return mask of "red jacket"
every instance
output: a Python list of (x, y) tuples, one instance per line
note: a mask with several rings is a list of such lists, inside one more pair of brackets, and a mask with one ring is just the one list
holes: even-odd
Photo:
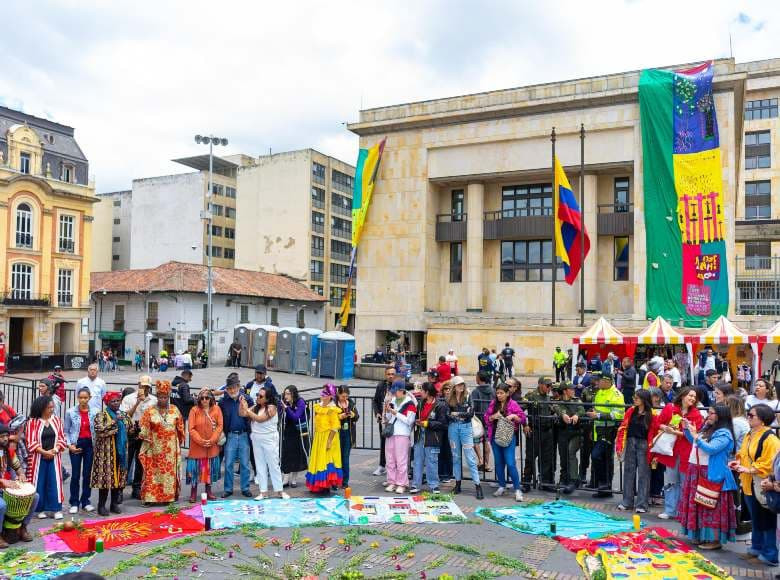
[[(690, 453), (691, 453), (692, 445), (685, 436), (679, 436), (674, 446), (672, 456), (661, 455), (653, 453), (650, 454), (651, 460), (655, 459), (660, 463), (668, 467), (673, 468), (677, 462), (677, 458), (679, 458), (679, 469), (681, 473), (687, 473)], [(664, 407), (659, 416), (656, 417), (651, 427), (650, 438), (651, 443), (659, 431), (660, 425), (669, 424), (674, 414), (681, 415), (681, 409), (671, 402)], [(696, 426), (697, 431), (701, 429), (704, 421), (698, 407), (691, 407), (688, 411), (684, 418)], [(677, 425), (676, 430), (682, 430), (682, 425)]]
[(439, 381), (442, 382), (450, 380), (452, 378), (452, 374), (450, 364), (446, 362), (442, 362), (437, 365), (436, 369), (438, 373)]

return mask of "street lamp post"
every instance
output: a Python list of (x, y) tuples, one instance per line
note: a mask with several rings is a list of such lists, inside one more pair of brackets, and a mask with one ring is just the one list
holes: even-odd
[(213, 329), (212, 326), (213, 315), (212, 311), (213, 295), (212, 258), (212, 237), (213, 231), (212, 224), (213, 216), (211, 200), (213, 193), (213, 146), (218, 145), (227, 146), (229, 141), (225, 138), (219, 138), (212, 135), (207, 136), (195, 135), (195, 142), (199, 144), (208, 144), (209, 148), (209, 179), (207, 195), (207, 210), (205, 218), (208, 228), (207, 261), (207, 318), (206, 341), (207, 346), (206, 351), (210, 359), (213, 357), (212, 342)]

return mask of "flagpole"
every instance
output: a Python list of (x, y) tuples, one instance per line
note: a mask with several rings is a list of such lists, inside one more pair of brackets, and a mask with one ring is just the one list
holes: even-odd
[(556, 326), (556, 274), (557, 267), (556, 240), (556, 222), (555, 209), (557, 205), (555, 200), (557, 199), (558, 193), (556, 190), (555, 167), (555, 152), (556, 136), (555, 127), (552, 127), (551, 135), (552, 171), (553, 218), (552, 221), (552, 253), (551, 260), (552, 272), (551, 283), (552, 287), (551, 294), (551, 325)]
[(584, 124), (581, 124), (580, 136), (581, 144), (581, 156), (579, 182), (580, 212), (581, 225), (580, 230), (580, 248), (581, 252), (580, 271), (580, 326), (584, 328), (584, 291), (585, 245), (584, 240), (585, 230), (584, 219), (585, 215), (584, 196), (584, 147), (585, 133)]

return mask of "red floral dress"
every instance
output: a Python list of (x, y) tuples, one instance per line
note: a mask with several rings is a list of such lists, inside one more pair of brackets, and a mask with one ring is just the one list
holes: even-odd
[(170, 404), (166, 412), (161, 412), (157, 406), (149, 407), (141, 418), (139, 436), (143, 442), (139, 452), (139, 458), (144, 470), (141, 492), (142, 500), (148, 503), (169, 503), (177, 500), (180, 488), (181, 448), (185, 439), (184, 423), (178, 409)]

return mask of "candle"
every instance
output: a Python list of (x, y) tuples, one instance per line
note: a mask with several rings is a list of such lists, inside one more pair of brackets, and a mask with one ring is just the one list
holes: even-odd
[(351, 498), (351, 487), (346, 487), (344, 491), (344, 495), (346, 499), (347, 499)]
[(89, 534), (91, 535), (87, 536), (88, 550), (86, 551), (93, 552), (94, 552), (96, 547), (96, 536), (93, 534)]
[(633, 527), (635, 531), (639, 531), (641, 528), (641, 518), (639, 514), (635, 514), (633, 517)]
[(557, 525), (555, 522), (551, 522), (550, 525), (550, 533), (554, 535), (557, 533)]
[(96, 539), (95, 547), (95, 551), (99, 553), (105, 552), (104, 551), (104, 541), (101, 537)]
[(204, 521), (205, 525), (205, 530), (207, 531), (211, 530), (211, 517), (205, 517)]
[(201, 505), (203, 506), (207, 505), (207, 495), (205, 492), (201, 494)]

